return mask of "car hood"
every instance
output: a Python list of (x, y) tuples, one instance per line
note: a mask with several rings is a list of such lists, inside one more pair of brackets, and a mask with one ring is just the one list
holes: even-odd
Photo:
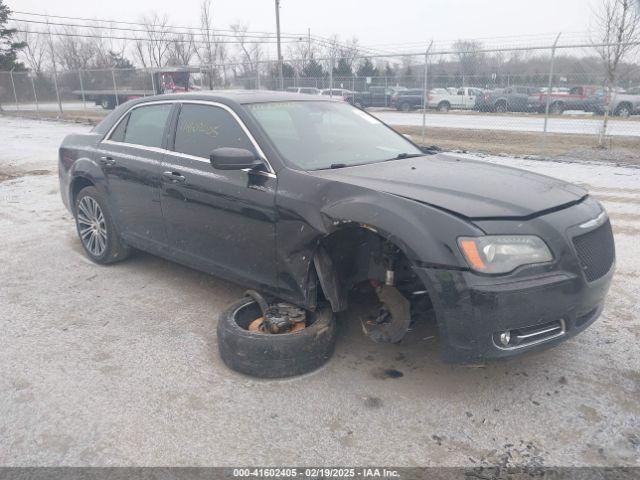
[(327, 179), (399, 196), (447, 210), (471, 219), (502, 218), (519, 218), (533, 216), (545, 211), (564, 207), (581, 201), (587, 194), (586, 190), (560, 180), (522, 170), (481, 161), (470, 160), (446, 154), (438, 154), (399, 160), (328, 170), (311, 171), (310, 174)]

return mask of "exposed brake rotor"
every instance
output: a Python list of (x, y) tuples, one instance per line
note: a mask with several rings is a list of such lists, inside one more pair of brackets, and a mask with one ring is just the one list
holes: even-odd
[(268, 304), (264, 297), (257, 292), (251, 290), (246, 292), (248, 296), (254, 298), (259, 305), (262, 312), (262, 316), (251, 322), (248, 328), (249, 331), (271, 334), (293, 333), (306, 328), (306, 314), (305, 310), (294, 305), (282, 302), (272, 304)]
[(396, 287), (388, 285), (376, 286), (375, 291), (381, 304), (375, 317), (368, 318), (362, 323), (365, 334), (376, 342), (383, 343), (397, 343), (403, 338), (409, 328), (411, 320), (411, 306), (410, 302)]

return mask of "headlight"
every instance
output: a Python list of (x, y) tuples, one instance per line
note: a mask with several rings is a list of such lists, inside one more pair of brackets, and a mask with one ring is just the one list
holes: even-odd
[(543, 240), (536, 236), (522, 235), (495, 236), (490, 235), (481, 237), (459, 237), (458, 243), (461, 250), (470, 267), (477, 272), (492, 274), (507, 273), (522, 265), (541, 263), (551, 261), (553, 257), (549, 249)]

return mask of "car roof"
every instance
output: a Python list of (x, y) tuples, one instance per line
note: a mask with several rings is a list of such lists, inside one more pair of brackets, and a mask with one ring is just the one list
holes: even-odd
[(197, 91), (185, 93), (178, 93), (152, 96), (143, 98), (140, 103), (147, 101), (178, 100), (192, 100), (213, 101), (225, 103), (233, 102), (241, 104), (292, 101), (331, 101), (329, 100), (298, 93), (290, 92), (254, 90), (213, 90), (211, 91)]

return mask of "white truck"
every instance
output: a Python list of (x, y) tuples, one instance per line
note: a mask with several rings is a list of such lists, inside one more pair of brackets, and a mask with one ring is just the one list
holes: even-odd
[(474, 109), (475, 105), (476, 97), (482, 93), (481, 89), (469, 87), (462, 87), (457, 89), (453, 88), (442, 89), (442, 88), (435, 89), (429, 92), (427, 106), (430, 108), (436, 109), (441, 112), (447, 112), (452, 109)]

